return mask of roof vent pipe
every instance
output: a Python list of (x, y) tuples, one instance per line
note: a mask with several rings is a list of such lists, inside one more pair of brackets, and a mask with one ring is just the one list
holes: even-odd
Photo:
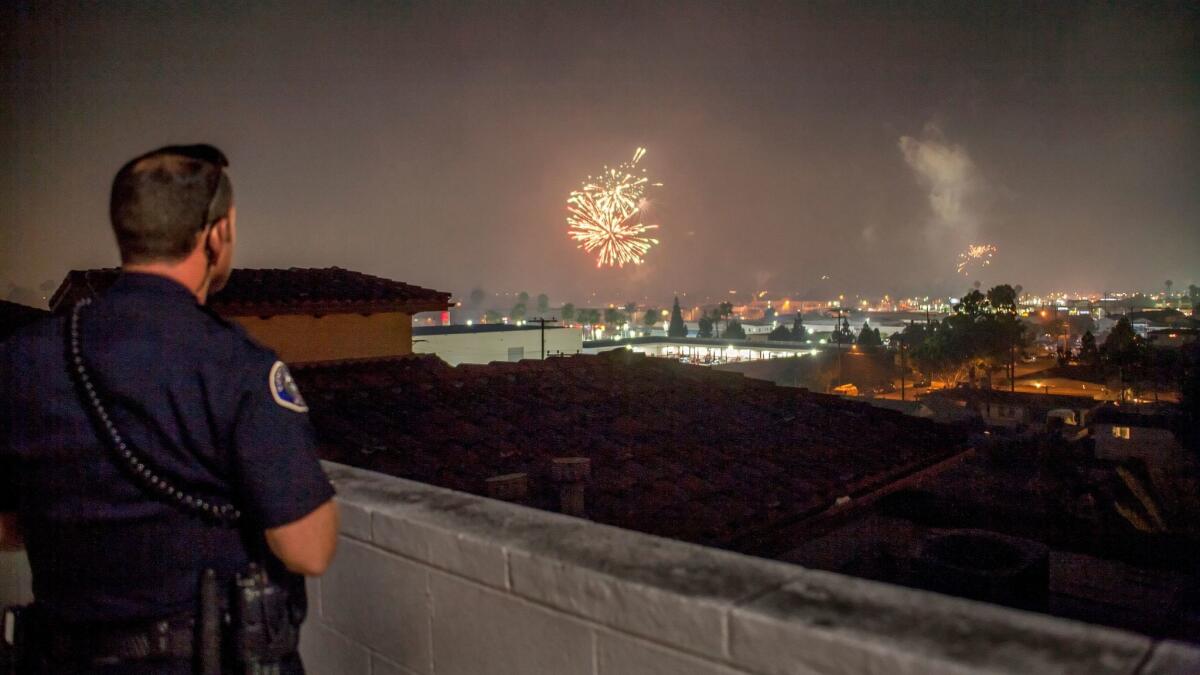
[(585, 489), (587, 481), (590, 477), (590, 459), (585, 457), (564, 457), (553, 459), (551, 475), (554, 482), (559, 485), (560, 492), (561, 512), (568, 515), (581, 517), (585, 516)]
[(525, 500), (528, 494), (528, 475), (524, 473), (513, 473), (490, 477), (485, 480), (487, 496), (494, 499), (512, 502), (520, 502)]

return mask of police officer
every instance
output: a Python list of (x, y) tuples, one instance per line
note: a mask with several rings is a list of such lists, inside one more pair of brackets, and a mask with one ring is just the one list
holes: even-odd
[[(303, 612), (303, 575), (321, 575), (332, 558), (338, 524), (332, 489), (316, 460), (316, 443), (303, 398), (275, 354), (205, 308), (205, 301), (228, 281), (234, 247), (236, 214), (224, 154), (209, 145), (163, 147), (129, 161), (115, 175), (109, 211), (122, 261), (122, 273), (110, 289), (91, 304), (22, 329), (0, 347), (0, 547), (26, 546), (33, 575), (36, 659), (45, 673), (191, 673), (201, 655), (196, 640), (201, 579), (214, 580), (226, 599), (240, 576), (254, 563), (290, 595), (291, 619)], [(297, 655), (290, 653), (276, 672), (303, 672)]]

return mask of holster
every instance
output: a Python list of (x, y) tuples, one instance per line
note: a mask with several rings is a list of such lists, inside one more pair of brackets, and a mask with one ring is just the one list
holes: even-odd
[(231, 648), (233, 657), (240, 672), (250, 675), (269, 674), (277, 671), (287, 658), (298, 650), (300, 626), (304, 620), (305, 608), (303, 601), (283, 585), (272, 581), (265, 570), (253, 563), (236, 580), (232, 602)]
[[(262, 568), (252, 563), (244, 573), (238, 575), (232, 589), (226, 585), (223, 589), (212, 570), (205, 570), (200, 578), (198, 614), (184, 619), (188, 631), (194, 630), (194, 641), (185, 636), (168, 651), (178, 656), (191, 655), (195, 672), (201, 675), (221, 675), (225, 673), (243, 673), (247, 675), (273, 675), (295, 656), (306, 607), (302, 596), (271, 580)], [(85, 662), (94, 656), (92, 639), (77, 640), (90, 632), (55, 624), (45, 619), (35, 606), (7, 608), (4, 613), (3, 645), (0, 649), (0, 675), (20, 675), (58, 672), (59, 659)], [(120, 649), (112, 650), (113, 640), (106, 641), (104, 655), (121, 654), (115, 661), (135, 661), (147, 655), (161, 655), (165, 649), (151, 650), (145, 654), (122, 648), (127, 642), (136, 646), (142, 643), (141, 631), (146, 631), (152, 641), (153, 627), (166, 621), (146, 622), (147, 629), (136, 624), (118, 633)]]
[(3, 645), (0, 649), (0, 665), (5, 675), (17, 675), (32, 671), (36, 649), (31, 643), (31, 636), (37, 632), (31, 624), (34, 620), (35, 610), (31, 605), (5, 607), (3, 615)]

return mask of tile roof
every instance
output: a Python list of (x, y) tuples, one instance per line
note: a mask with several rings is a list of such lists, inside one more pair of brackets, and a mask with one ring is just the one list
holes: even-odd
[[(253, 269), (234, 269), (225, 288), (210, 298), (208, 306), (225, 316), (268, 316), (284, 314), (313, 314), (358, 313), (444, 311), (450, 306), (450, 294), (336, 267), (326, 268)], [(55, 310), (73, 305), (80, 298), (93, 296), (109, 287), (119, 275), (119, 269), (72, 270), (51, 299), (50, 306)]]
[(942, 399), (956, 400), (974, 404), (986, 403), (1024, 406), (1040, 410), (1062, 408), (1085, 409), (1089, 410), (1102, 405), (1102, 401), (1089, 397), (1049, 393), (1012, 392), (999, 389), (987, 389), (961, 386), (956, 388), (934, 390), (927, 393), (921, 400)]
[(549, 476), (552, 457), (590, 457), (592, 476), (587, 492), (587, 516), (600, 522), (709, 545), (735, 548), (739, 536), (824, 511), (840, 496), (869, 490), (963, 449), (966, 440), (959, 432), (888, 410), (662, 359), (649, 358), (620, 350), (600, 355), (451, 367), (431, 356), (295, 368), (328, 459), (468, 492), (486, 494), (486, 478), (520, 472), (530, 474), (530, 505), (556, 510), (559, 497)]
[(45, 310), (7, 301), (0, 300), (0, 342), (5, 339), (21, 327), (51, 314)]

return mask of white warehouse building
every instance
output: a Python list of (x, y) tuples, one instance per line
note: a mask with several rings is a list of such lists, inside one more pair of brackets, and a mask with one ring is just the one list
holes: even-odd
[(546, 326), (544, 330), (536, 325), (480, 324), (417, 327), (413, 327), (413, 352), (419, 354), (435, 354), (452, 367), (462, 363), (483, 364), (498, 361), (519, 361), (523, 359), (539, 359), (543, 357), (543, 339), (545, 357), (582, 353), (583, 348), (582, 329), (578, 327)]

